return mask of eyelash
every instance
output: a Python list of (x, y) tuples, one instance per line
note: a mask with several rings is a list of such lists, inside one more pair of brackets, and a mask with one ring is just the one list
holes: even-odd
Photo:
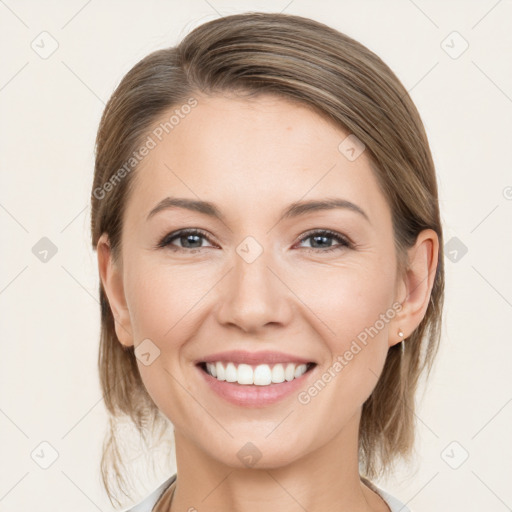
[[(302, 242), (315, 236), (326, 235), (333, 238), (341, 244), (326, 249), (310, 248), (304, 248), (309, 252), (317, 252), (326, 253), (341, 249), (342, 248), (353, 248), (354, 244), (348, 240), (348, 238), (331, 230), (323, 229), (325, 230), (315, 230), (304, 233), (306, 234), (298, 241)], [(157, 248), (163, 248), (167, 247), (173, 251), (190, 251), (196, 252), (204, 248), (202, 247), (189, 249), (181, 247), (174, 246), (170, 243), (177, 238), (189, 235), (198, 235), (203, 237), (208, 240), (208, 234), (202, 230), (196, 229), (184, 229), (167, 235), (158, 243)]]

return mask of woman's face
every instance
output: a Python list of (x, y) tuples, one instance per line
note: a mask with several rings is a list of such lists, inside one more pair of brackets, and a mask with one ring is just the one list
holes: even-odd
[[(259, 453), (259, 465), (275, 467), (303, 456), (326, 444), (346, 426), (358, 424), (362, 405), (373, 390), (384, 365), (388, 347), (398, 342), (397, 302), (405, 297), (397, 276), (390, 209), (378, 187), (365, 152), (349, 135), (307, 108), (269, 95), (248, 100), (218, 96), (198, 98), (198, 104), (169, 129), (154, 131), (151, 137), (156, 143), (135, 171), (136, 182), (125, 211), (122, 241), (122, 266), (108, 296), (117, 318), (116, 331), (122, 344), (135, 345), (141, 377), (151, 397), (179, 433), (210, 457), (231, 466), (242, 467), (244, 450)], [(249, 382), (257, 373), (259, 385), (222, 381), (204, 372), (203, 362), (236, 363), (228, 372), (228, 378)], [(151, 213), (166, 198), (180, 198), (197, 204), (210, 203), (194, 209), (169, 205)], [(308, 208), (296, 205), (325, 200), (351, 202), (354, 207)], [(307, 372), (292, 381), (293, 362), (315, 363)], [(183, 229), (202, 231), (198, 234), (172, 235)], [(171, 112), (155, 124), (168, 122)], [(290, 215), (282, 215), (294, 204)], [(218, 378), (223, 372), (215, 365)]]

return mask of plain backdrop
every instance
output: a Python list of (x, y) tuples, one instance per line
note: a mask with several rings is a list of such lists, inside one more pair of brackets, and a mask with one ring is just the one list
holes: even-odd
[[(418, 395), (416, 460), (414, 467), (399, 471), (392, 479), (376, 482), (417, 511), (500, 511), (512, 510), (512, 385), (511, 380), (512, 258), (512, 4), (510, 0), (454, 1), (399, 0), (387, 1), (176, 1), (0, 1), (0, 6), (1, 61), (0, 74), (0, 154), (1, 162), (0, 217), (2, 248), (0, 275), (1, 346), (0, 369), (0, 511), (113, 511), (98, 477), (101, 446), (107, 423), (97, 372), (99, 321), (97, 261), (90, 243), (90, 196), (93, 172), (94, 139), (104, 105), (125, 73), (150, 51), (174, 45), (195, 26), (219, 16), (254, 10), (284, 12), (310, 17), (348, 34), (379, 54), (408, 89), (424, 121), (437, 169), (446, 249), (446, 303), (441, 352), (429, 382)], [(140, 497), (172, 474), (162, 470), (140, 479)]]

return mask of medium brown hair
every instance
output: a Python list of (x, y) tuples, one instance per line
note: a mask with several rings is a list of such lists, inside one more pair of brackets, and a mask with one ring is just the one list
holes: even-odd
[[(391, 210), (399, 276), (407, 269), (406, 249), (413, 245), (421, 230), (432, 228), (439, 237), (438, 263), (428, 306), (422, 321), (404, 342), (404, 353), (400, 344), (390, 347), (383, 371), (371, 395), (363, 405), (359, 438), (360, 472), (370, 480), (385, 475), (398, 458), (410, 459), (414, 443), (415, 392), (421, 374), (429, 375), (439, 346), (444, 292), (443, 242), (435, 169), (422, 121), (407, 91), (389, 67), (373, 52), (347, 35), (314, 20), (286, 14), (252, 12), (223, 17), (203, 24), (191, 32), (175, 47), (155, 51), (141, 60), (124, 76), (105, 108), (97, 134), (95, 170), (91, 202), (92, 245), (95, 250), (101, 233), (107, 232), (114, 259), (119, 259), (122, 221), (137, 166), (132, 160), (154, 124), (172, 109), (190, 102), (194, 95), (213, 95), (217, 93), (273, 94), (308, 106), (364, 143), (372, 169)], [(133, 348), (121, 345), (116, 336), (113, 315), (100, 282), (101, 334), (98, 364), (101, 385), (110, 419), (110, 429), (105, 439), (101, 468), (104, 486), (112, 500), (111, 475), (126, 495), (126, 477), (115, 425), (124, 418), (131, 419), (142, 439), (148, 440), (160, 426), (160, 434), (170, 427), (147, 392), (140, 377)]]

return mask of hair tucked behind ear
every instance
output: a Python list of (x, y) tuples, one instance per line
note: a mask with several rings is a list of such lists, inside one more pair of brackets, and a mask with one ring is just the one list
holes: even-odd
[[(426, 134), (418, 112), (405, 88), (386, 64), (366, 47), (342, 33), (313, 20), (292, 15), (268, 13), (246, 13), (215, 19), (196, 28), (176, 47), (155, 51), (136, 64), (124, 77), (107, 104), (97, 133), (95, 170), (92, 194), (92, 244), (95, 249), (102, 233), (107, 232), (115, 259), (119, 259), (123, 215), (137, 167), (130, 159), (146, 138), (153, 123), (172, 109), (190, 103), (196, 93), (211, 95), (221, 92), (235, 92), (252, 95), (269, 93), (310, 106), (323, 116), (355, 136), (365, 144), (374, 173), (391, 209), (400, 273), (406, 270), (405, 253), (423, 229), (432, 228), (439, 237), (438, 264), (428, 307), (423, 320), (406, 341), (403, 356), (399, 345), (390, 348), (382, 374), (373, 392), (363, 406), (360, 428), (360, 471), (369, 479), (382, 476), (398, 457), (407, 458), (412, 451), (414, 440), (414, 398), (420, 376), (429, 374), (439, 345), (444, 292), (443, 241), (435, 170)], [(131, 419), (145, 444), (156, 430), (162, 435), (169, 426), (146, 391), (140, 377), (132, 347), (126, 350), (117, 339), (111, 310), (100, 283), (101, 325), (99, 372), (107, 410), (111, 417), (111, 427), (105, 443), (102, 470), (103, 481), (111, 499), (115, 497), (111, 480), (126, 494), (130, 485), (125, 478), (124, 462), (114, 426), (125, 417)]]

